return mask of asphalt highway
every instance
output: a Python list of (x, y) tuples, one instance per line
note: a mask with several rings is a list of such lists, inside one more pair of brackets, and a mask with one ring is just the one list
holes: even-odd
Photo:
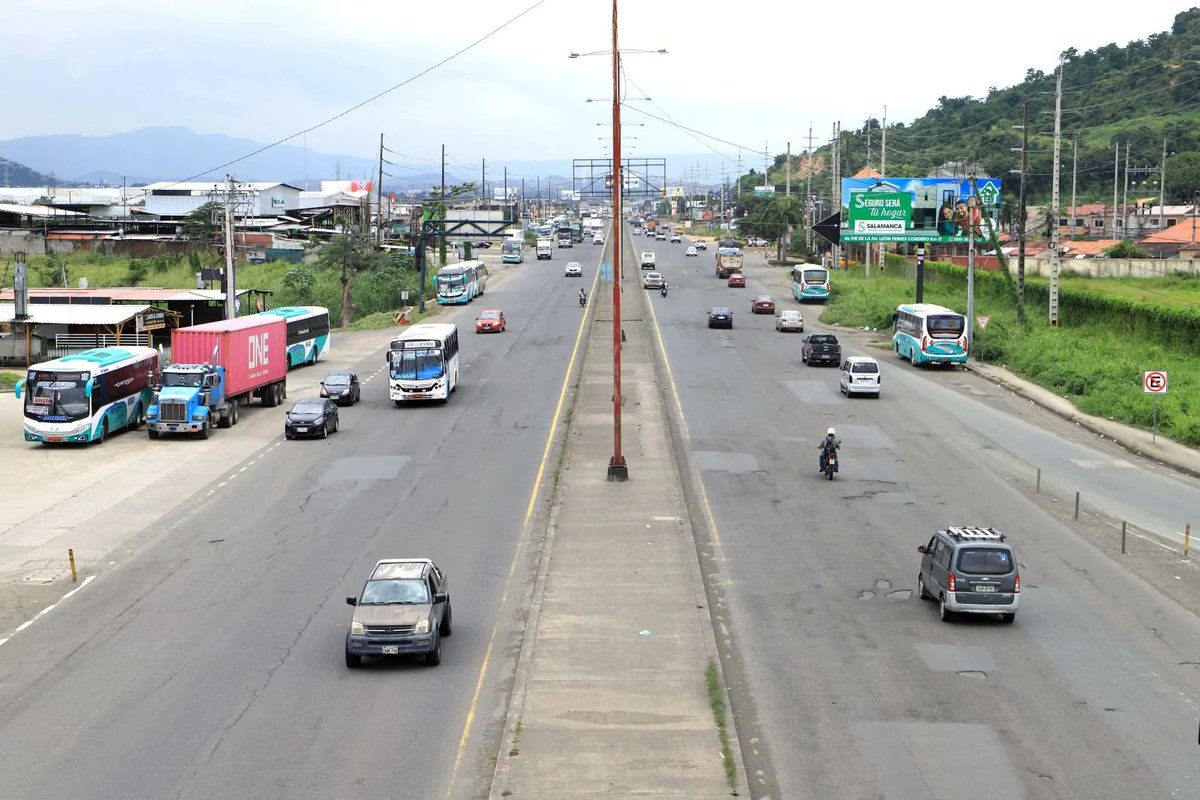
[[(264, 435), (261, 449), (131, 542), (123, 562), (75, 597), (4, 644), (0, 659), (0, 795), (9, 800), (44, 798), (254, 798), (469, 797), (483, 792), (501, 729), (498, 724), (516, 652), (516, 632), (530, 579), (531, 548), (518, 543), (580, 321), (576, 290), (591, 283), (602, 248), (583, 244), (543, 262), (530, 259), (477, 301), (448, 315), (460, 325), (462, 381), (448, 404), (396, 409), (388, 399), (383, 349), (354, 366), (366, 381), (361, 404), (341, 410), (341, 430), (326, 440), (283, 441), (281, 429)], [(358, 592), (375, 559), (400, 556), (432, 557), (448, 574), (455, 626), (436, 669), (416, 661), (375, 664), (352, 672), (343, 665), (343, 641), (351, 612), (343, 598)], [(472, 320), (482, 308), (503, 308), (509, 321), (506, 334), (475, 335)], [(562, 277), (568, 258), (584, 262), (584, 281)], [(147, 443), (145, 447), (172, 447), (184, 460), (193, 442)], [(213, 437), (252, 435), (243, 425)]]
[[(800, 334), (776, 334), (771, 316), (750, 314), (751, 299), (759, 293), (773, 293), (780, 308), (801, 308), (814, 331), (813, 310), (762, 286), (766, 266), (747, 266), (748, 288), (732, 289), (713, 276), (713, 250), (685, 259), (683, 246), (635, 239), (634, 248), (654, 250), (671, 295), (652, 300), (685, 422), (683, 448), (699, 482), (692, 493), (699, 514), (711, 513), (715, 531), (700, 544), (741, 742), (755, 798), (1103, 798), (1200, 797), (1200, 765), (1196, 741), (1200, 707), (1200, 630), (1195, 616), (1091, 544), (1024, 485), (1038, 459), (1064, 452), (1078, 466), (1083, 489), (1151, 517), (1198, 484), (1142, 465), (1122, 463), (1085, 442), (1070, 423), (1023, 420), (1010, 411), (999, 389), (960, 371), (912, 369), (882, 350), (845, 347), (845, 354), (872, 355), (881, 361), (883, 395), (879, 400), (840, 396), (837, 369), (800, 363)], [(1015, 625), (980, 618), (942, 624), (933, 605), (916, 599), (917, 547), (949, 524), (994, 525), (1016, 545), (1025, 586)], [(843, 441), (841, 473), (831, 483), (817, 473), (817, 443), (831, 425)], [(725, 304), (736, 314), (733, 331), (706, 329), (706, 311)]]

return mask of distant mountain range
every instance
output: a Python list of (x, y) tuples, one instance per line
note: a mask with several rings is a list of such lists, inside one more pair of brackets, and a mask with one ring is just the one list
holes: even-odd
[[(0, 141), (0, 185), (60, 185), (138, 185), (161, 180), (219, 180), (227, 172), (244, 181), (280, 180), (305, 188), (318, 188), (321, 179), (369, 180), (378, 166), (372, 158), (322, 153), (289, 144), (276, 146), (227, 167), (220, 166), (267, 146), (262, 142), (216, 134), (199, 134), (179, 125), (147, 128), (103, 136), (60, 134), (32, 136)], [(487, 159), (487, 189), (502, 187), (507, 167), (510, 187), (520, 185), (523, 176), (527, 195), (533, 196), (539, 175), (543, 184), (563, 185), (571, 180), (573, 162), (568, 159), (533, 161), (507, 161)], [(385, 187), (390, 191), (430, 188), (442, 180), (438, 167), (427, 162), (407, 164), (401, 162), (390, 165)], [(695, 164), (700, 172), (709, 167), (712, 184), (718, 184), (721, 164), (712, 153), (667, 156), (668, 175), (677, 176)], [(480, 182), (482, 169), (456, 164), (447, 167), (447, 183)], [(679, 177), (668, 178), (667, 184), (678, 185)], [(5, 163), (13, 165), (6, 180)], [(600, 156), (586, 153), (580, 157)]]

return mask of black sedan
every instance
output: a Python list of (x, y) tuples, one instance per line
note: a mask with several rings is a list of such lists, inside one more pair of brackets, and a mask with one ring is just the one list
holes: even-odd
[(713, 307), (708, 314), (708, 328), (723, 327), (732, 329), (733, 325), (733, 314), (732, 310), (726, 307)]
[(329, 398), (313, 398), (298, 400), (289, 411), (285, 419), (285, 439), (305, 437), (313, 437), (326, 438), (329, 434), (338, 432), (339, 421), (337, 405)]
[(361, 389), (358, 377), (353, 371), (336, 371), (327, 375), (321, 384), (320, 397), (332, 399), (340, 405), (352, 405), (361, 399)]

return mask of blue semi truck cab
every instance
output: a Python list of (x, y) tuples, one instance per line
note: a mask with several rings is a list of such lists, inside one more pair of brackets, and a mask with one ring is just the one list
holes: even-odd
[(237, 404), (229, 402), (226, 393), (225, 366), (206, 364), (172, 364), (161, 371), (161, 385), (155, 393), (147, 413), (147, 426), (150, 439), (157, 439), (161, 433), (193, 433), (206, 440), (215, 424), (227, 428), (237, 423)]

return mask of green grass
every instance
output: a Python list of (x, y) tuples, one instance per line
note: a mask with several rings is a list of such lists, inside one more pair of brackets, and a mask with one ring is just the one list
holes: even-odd
[(0, 390), (6, 391), (10, 391), (14, 388), (17, 381), (24, 377), (24, 373), (12, 371), (0, 370)]
[(1153, 304), (1181, 306), (1200, 310), (1200, 278), (1182, 277), (1150, 278), (1090, 278), (1066, 276), (1062, 284), (1071, 288), (1105, 293)]
[(728, 726), (725, 705), (725, 696), (715, 664), (710, 660), (705, 670), (705, 680), (708, 697), (717, 729), (721, 746), (721, 756), (723, 761), (727, 782), (733, 794), (737, 795), (737, 781), (736, 770), (731, 749), (729, 745)]
[[(1122, 333), (1118, 325), (1087, 324), (1074, 327), (1050, 328), (1043, 309), (1026, 306), (1029, 324), (1023, 327), (1017, 322), (1015, 300), (995, 284), (977, 286), (975, 314), (992, 317), (985, 332), (976, 328), (975, 355), (986, 362), (1003, 365), (1020, 376), (1071, 400), (1081, 411), (1149, 430), (1152, 423), (1152, 400), (1141, 391), (1142, 372), (1151, 368), (1170, 371), (1172, 391), (1158, 402), (1158, 432), (1190, 446), (1200, 446), (1200, 358), (1193, 353)], [(915, 299), (912, 279), (877, 273), (867, 280), (860, 270), (834, 272), (832, 283), (833, 295), (822, 315), (823, 321), (854, 327), (872, 327), (887, 335), (896, 305)], [(924, 300), (965, 312), (965, 294), (961, 288), (946, 281), (926, 284)], [(1113, 288), (1127, 283), (1088, 280), (1088, 288)]]

